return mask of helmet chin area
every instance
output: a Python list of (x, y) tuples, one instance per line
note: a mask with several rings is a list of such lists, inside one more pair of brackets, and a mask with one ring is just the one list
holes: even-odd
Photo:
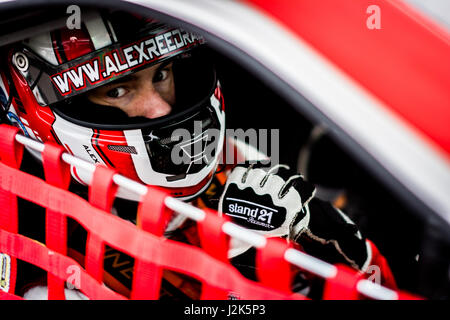
[(200, 171), (214, 162), (218, 148), (218, 144), (220, 137), (220, 130), (221, 126), (217, 115), (212, 108), (202, 108), (201, 110), (177, 123), (158, 129), (147, 128), (142, 130), (143, 138), (152, 167), (157, 172), (167, 174), (166, 182), (174, 182), (186, 179), (187, 175), (199, 173)]

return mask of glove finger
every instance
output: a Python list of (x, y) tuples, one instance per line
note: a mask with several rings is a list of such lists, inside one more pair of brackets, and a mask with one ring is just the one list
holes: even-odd
[(281, 164), (277, 164), (269, 169), (264, 177), (261, 181), (260, 183), (260, 187), (264, 187), (265, 184), (270, 176), (276, 175), (280, 177), (285, 181), (291, 176), (293, 175), (293, 173), (288, 165)]
[(271, 164), (257, 160), (247, 160), (247, 161), (240, 163), (237, 164), (236, 167), (253, 168), (260, 168), (268, 170), (271, 168)]
[(315, 187), (311, 182), (305, 181), (303, 175), (294, 175), (285, 180), (286, 181), (285, 185), (281, 188), (279, 193), (279, 197), (283, 197), (286, 195), (290, 188), (294, 188), (300, 195), (303, 207), (314, 197), (316, 191)]

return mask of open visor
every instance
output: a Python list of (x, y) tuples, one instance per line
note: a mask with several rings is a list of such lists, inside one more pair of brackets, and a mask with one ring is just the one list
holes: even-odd
[[(79, 95), (99, 86), (103, 85), (132, 73), (182, 54), (204, 43), (204, 39), (198, 36), (180, 29), (164, 26), (159, 26), (139, 35), (136, 40), (124, 44), (119, 42), (59, 65), (52, 65), (33, 53), (25, 42), (13, 51), (11, 59), (13, 64), (21, 73), (31, 89), (38, 103), (42, 106), (47, 106)], [(43, 47), (43, 51), (49, 49)]]
[(207, 105), (217, 86), (217, 80), (214, 66), (207, 48), (197, 48), (189, 52), (178, 55), (160, 64), (158, 67), (164, 69), (167, 64), (171, 64), (171, 69), (173, 74), (175, 103), (171, 105), (171, 109), (170, 113), (161, 117), (150, 119), (142, 116), (130, 117), (121, 109), (116, 107), (102, 105), (94, 103), (85, 95), (79, 95), (53, 104), (49, 107), (57, 114), (69, 121), (88, 128), (116, 130), (131, 129), (136, 129), (150, 126), (153, 127), (158, 127), (174, 121), (177, 122)]

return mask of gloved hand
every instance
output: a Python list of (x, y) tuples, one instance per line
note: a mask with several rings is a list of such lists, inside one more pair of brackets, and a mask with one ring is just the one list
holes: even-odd
[[(291, 176), (288, 165), (277, 165), (271, 168), (256, 162), (256, 164), (244, 164), (236, 166), (229, 175), (219, 202), (219, 213), (228, 215), (235, 223), (267, 236), (274, 237), (288, 237), (292, 226), (296, 221), (299, 228), (302, 223), (306, 227), (309, 221), (309, 213), (303, 208), (313, 196), (315, 191), (314, 186), (304, 181), (301, 175)], [(230, 256), (233, 257), (240, 254), (249, 249), (250, 245), (241, 242), (233, 238), (231, 242)]]
[[(367, 264), (370, 256), (366, 242), (362, 237), (355, 224), (343, 213), (329, 204), (313, 197), (315, 193), (315, 187), (303, 179), (301, 175), (293, 174), (287, 165), (279, 165), (269, 168), (258, 163), (238, 165), (230, 174), (219, 202), (219, 213), (228, 215), (233, 222), (269, 237), (283, 237), (293, 240), (301, 245), (307, 253), (331, 263), (344, 263), (361, 270)], [(249, 250), (250, 245), (233, 238), (231, 240), (230, 259)]]
[(310, 219), (306, 229), (301, 222), (294, 224), (291, 229), (290, 238), (302, 246), (305, 252), (333, 264), (340, 263), (346, 264), (354, 268), (365, 272), (371, 261), (372, 256), (370, 244), (361, 234), (354, 222), (340, 210), (334, 207), (329, 203), (316, 198), (309, 201), (308, 208), (310, 215)]

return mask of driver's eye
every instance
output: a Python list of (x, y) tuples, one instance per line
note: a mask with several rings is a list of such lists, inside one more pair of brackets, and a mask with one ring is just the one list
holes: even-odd
[(106, 93), (107, 96), (111, 98), (119, 98), (126, 94), (126, 89), (121, 87), (117, 87), (110, 90)]
[(160, 82), (166, 80), (168, 78), (169, 72), (168, 68), (164, 68), (166, 69), (159, 70), (156, 72), (153, 78), (153, 82)]
[(153, 82), (155, 83), (164, 81), (171, 77), (171, 76), (173, 64), (172, 61), (170, 64), (164, 65), (157, 69), (152, 79)]

